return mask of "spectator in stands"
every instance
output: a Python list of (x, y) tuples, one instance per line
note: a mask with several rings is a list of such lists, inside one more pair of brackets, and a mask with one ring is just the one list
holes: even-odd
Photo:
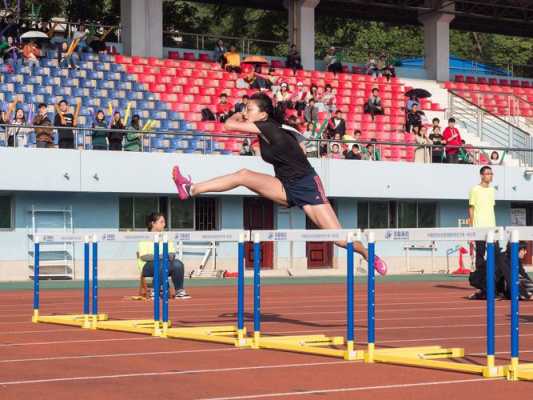
[(67, 41), (63, 41), (60, 46), (61, 46), (60, 49), (57, 54), (58, 54), (58, 62), (59, 66), (65, 68), (65, 67), (79, 69), (79, 68), (74, 61), (74, 52), (69, 52), (69, 47)]
[(415, 106), (420, 107), (420, 103), (418, 98), (417, 97), (413, 95), (414, 96), (410, 96), (409, 99), (406, 104), (406, 108), (407, 112), (411, 111), (414, 105)]
[(309, 101), (304, 113), (305, 121), (308, 122), (318, 122), (318, 108), (316, 107), (314, 98), (311, 98)]
[(362, 159), (365, 160), (380, 161), (381, 159), (381, 154), (376, 144), (376, 139), (371, 139), (369, 144), (364, 148), (364, 153), (363, 151)]
[(318, 87), (316, 84), (312, 84), (309, 91), (306, 96), (306, 103), (309, 103), (310, 99), (314, 99), (315, 100), (315, 102), (319, 95), (318, 92)]
[(360, 148), (358, 144), (352, 144), (350, 151), (347, 152), (345, 156), (346, 159), (351, 160), (361, 160), (362, 158), (361, 151), (360, 153)]
[(474, 164), (475, 158), (473, 154), (469, 151), (465, 141), (461, 139), (461, 147), (459, 148), (458, 157), (458, 162), (464, 164)]
[(88, 47), (87, 43), (87, 39), (88, 33), (86, 29), (84, 24), (80, 24), (78, 30), (74, 33), (72, 37), (73, 41), (78, 41), (75, 51), (79, 52), (80, 53), (87, 51)]
[(415, 136), (415, 140), (418, 145), (415, 150), (415, 155), (414, 162), (421, 163), (429, 163), (430, 159), (429, 154), (429, 149), (428, 144), (430, 144), (430, 140), (427, 136), (427, 128), (418, 126), (413, 129)]
[(318, 157), (318, 146), (319, 132), (314, 122), (308, 122), (306, 128), (306, 129), (303, 135), (306, 140), (305, 145), (305, 150), (307, 157)]
[(383, 74), (387, 66), (386, 59), (385, 55), (381, 54), (383, 55), (380, 55), (377, 61), (376, 68), (377, 68), (377, 72), (379, 77), (383, 76)]
[(339, 73), (343, 71), (343, 67), (341, 62), (340, 57), (337, 53), (335, 47), (331, 46), (328, 50), (324, 60), (326, 64), (328, 72)]
[(324, 105), (327, 111), (331, 114), (335, 112), (336, 110), (336, 92), (329, 83), (325, 87), (324, 95), (323, 93), (322, 98), (322, 102)]
[(2, 56), (4, 61), (4, 62), (8, 63), (11, 67), (11, 71), (12, 71), (15, 64), (18, 60), (20, 57), (20, 50), (13, 38), (14, 37), (9, 36), (8, 38), (7, 36), (7, 47), (4, 51)]
[(36, 148), (50, 148), (54, 147), (53, 142), (53, 130), (52, 125), (53, 125), (48, 116), (47, 107), (46, 103), (40, 103), (38, 107), (38, 113), (33, 119), (32, 123), (35, 127), (36, 141)]
[[(172, 281), (174, 288), (174, 297), (177, 299), (187, 299), (191, 298), (184, 289), (184, 264), (176, 258), (176, 252), (173, 242), (169, 241), (168, 246), (168, 254), (169, 258), (168, 269), (168, 274)], [(154, 246), (152, 241), (144, 241), (139, 243), (138, 248), (138, 254), (139, 266), (141, 270), (141, 276), (142, 282), (147, 277), (154, 277), (154, 263), (153, 265), (154, 254), (153, 250)], [(156, 232), (160, 233), (164, 232), (166, 224), (165, 217), (162, 213), (151, 213), (147, 219), (146, 224), (149, 232)], [(161, 258), (159, 265), (159, 276), (162, 276), (163, 263)], [(162, 289), (161, 286), (158, 288), (154, 288), (155, 295), (158, 295)], [(160, 286), (164, 282), (160, 278)], [(141, 282), (141, 289), (145, 286)], [(162, 256), (162, 251), (160, 251), (160, 259)], [(147, 295), (141, 291), (141, 295)]]
[(382, 72), (382, 75), (386, 77), (388, 83), (389, 81), (390, 83), (391, 78), (395, 78), (396, 76), (395, 68), (393, 64), (389, 63), (388, 63)]
[(122, 145), (124, 134), (123, 130), (125, 130), (125, 126), (122, 120), (120, 112), (116, 111), (113, 115), (112, 122), (110, 127), (111, 129), (108, 134), (109, 150), (114, 151), (122, 151)]
[(25, 45), (23, 49), (23, 56), (26, 63), (31, 67), (39, 67), (39, 57), (41, 56), (41, 52), (37, 45), (34, 41), (31, 41)]
[(98, 110), (96, 114), (95, 119), (92, 124), (92, 128), (96, 128), (100, 130), (95, 130), (91, 131), (92, 141), (92, 146), (93, 150), (107, 150), (108, 148), (107, 137), (108, 139), (108, 133), (109, 132), (102, 130), (108, 128), (108, 124), (105, 118), (105, 114), (102, 110)]
[(407, 114), (406, 117), (406, 132), (414, 132), (415, 127), (416, 128), (420, 128), (422, 125), (422, 114), (418, 111), (418, 107), (415, 103)]
[(287, 109), (294, 107), (291, 100), (292, 98), (292, 94), (290, 91), (287, 83), (283, 82), (280, 86), (280, 89), (276, 92), (275, 96), (277, 113), (281, 116), (284, 116)]
[(231, 103), (229, 102), (228, 101), (228, 97), (226, 93), (222, 93), (219, 97), (219, 103), (217, 104), (216, 115), (218, 121), (221, 122), (225, 122), (227, 118), (228, 118), (233, 114), (232, 111), (233, 107)]
[(432, 163), (440, 163), (444, 162), (445, 158), (445, 153), (443, 145), (443, 137), (441, 133), (440, 126), (435, 125), (435, 119), (438, 121), (436, 117), (433, 121), (432, 133), (429, 136), (431, 143), (434, 147), (432, 147)]
[(235, 104), (235, 111), (236, 113), (245, 111), (249, 100), (249, 96), (247, 95), (243, 95), (245, 96), (242, 96), (241, 102)]
[(490, 157), (490, 164), (493, 165), (500, 165), (501, 163), (499, 155), (500, 154), (496, 151), (492, 151)]
[[(26, 145), (28, 140), (28, 137), (32, 130), (26, 127), (26, 117), (23, 108), (17, 108), (17, 104), (21, 101), (15, 98), (11, 104), (8, 110), (7, 117), (7, 122), (12, 125), (17, 125), (7, 128), (6, 131), (7, 143), (9, 147), (22, 147)], [(11, 116), (14, 112), (14, 118), (11, 120)]]
[(140, 116), (138, 114), (134, 114), (131, 120), (131, 124), (128, 128), (128, 132), (125, 134), (124, 147), (124, 151), (129, 151), (140, 152), (142, 149), (142, 133), (140, 133), (141, 129), (142, 129), (140, 120)]
[(342, 137), (341, 138), (345, 135), (346, 131), (346, 123), (344, 119), (342, 117), (342, 112), (338, 109), (335, 114), (328, 122), (328, 126), (327, 128), (328, 132), (328, 136), (332, 137), (337, 134), (338, 134)]
[(215, 50), (214, 48), (213, 55), (214, 61), (220, 63), (224, 69), (225, 59), (224, 57), (227, 52), (227, 50), (221, 38), (216, 43)]
[(255, 153), (248, 139), (244, 139), (242, 144), (241, 149), (239, 154), (242, 156), (253, 156), (256, 154)]
[(448, 163), (457, 163), (458, 161), (459, 148), (462, 143), (462, 139), (458, 129), (454, 126), (456, 122), (454, 118), (449, 118), (448, 123), (448, 127), (444, 130), (443, 135), (443, 142), (446, 146), (446, 155)]
[(343, 158), (341, 153), (340, 151), (340, 147), (339, 143), (333, 143), (329, 154), (329, 158), (334, 159), (341, 159)]
[(379, 96), (379, 91), (376, 87), (372, 89), (372, 94), (367, 101), (364, 106), (364, 112), (366, 113), (370, 113), (373, 121), (375, 119), (375, 115), (384, 115), (384, 112), (380, 97)]
[(368, 75), (372, 75), (375, 78), (377, 78), (379, 71), (376, 60), (375, 59), (372, 54), (370, 54), (368, 63), (366, 65), (366, 70)]
[(293, 104), (298, 113), (298, 116), (302, 116), (305, 110), (306, 106), (307, 91), (303, 88), (303, 83), (299, 81), (298, 83), (297, 81), (297, 89), (294, 93), (292, 99)]
[(301, 58), (297, 49), (296, 45), (292, 44), (290, 47), (287, 58), (286, 65), (287, 68), (291, 68), (295, 74), (295, 70), (299, 70), (303, 69), (301, 62)]
[(68, 104), (66, 100), (61, 100), (56, 107), (56, 114), (54, 120), (54, 126), (67, 128), (65, 129), (58, 129), (58, 147), (62, 149), (74, 149), (74, 133), (72, 128), (76, 126), (81, 106), (81, 99), (77, 99), (76, 108), (74, 114), (68, 112)]
[(224, 68), (229, 72), (233, 72), (240, 73), (241, 71), (241, 64), (240, 55), (235, 46), (231, 45), (229, 51), (224, 54), (224, 56), (226, 63)]

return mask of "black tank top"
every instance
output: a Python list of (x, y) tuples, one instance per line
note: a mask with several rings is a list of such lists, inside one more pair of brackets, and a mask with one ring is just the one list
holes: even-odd
[(261, 156), (264, 161), (273, 165), (276, 177), (283, 182), (290, 182), (308, 175), (312, 175), (316, 173), (298, 143), (293, 133), (283, 129), (279, 123), (271, 119), (264, 121), (254, 122), (261, 133), (259, 137)]

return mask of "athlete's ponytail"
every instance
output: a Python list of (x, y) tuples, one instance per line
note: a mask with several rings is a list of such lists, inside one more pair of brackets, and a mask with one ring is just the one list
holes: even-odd
[(264, 93), (259, 92), (254, 94), (250, 97), (250, 100), (255, 102), (260, 112), (264, 112), (267, 113), (268, 117), (275, 120), (279, 123), (283, 123), (284, 119), (284, 115), (280, 115), (274, 107), (272, 101), (270, 97)]

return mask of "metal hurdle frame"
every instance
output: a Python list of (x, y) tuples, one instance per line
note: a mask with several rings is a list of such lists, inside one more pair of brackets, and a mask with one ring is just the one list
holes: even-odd
[[(33, 310), (32, 323), (48, 323), (72, 326), (78, 326), (87, 329), (96, 329), (96, 324), (100, 321), (104, 321), (108, 319), (108, 314), (98, 313), (98, 284), (97, 271), (98, 267), (97, 254), (97, 235), (85, 236), (70, 234), (42, 234), (33, 236), (34, 248), (34, 289)], [(47, 243), (62, 242), (65, 241), (75, 241), (84, 243), (84, 277), (83, 314), (56, 315), (41, 315), (40, 310), (40, 243)], [(90, 282), (91, 268), (92, 270), (92, 296), (90, 291)], [(90, 266), (90, 252), (92, 245), (92, 268)], [(89, 302), (92, 297), (92, 309)]]
[(506, 367), (495, 365), (495, 287), (494, 282), (495, 260), (495, 249), (494, 242), (496, 235), (502, 236), (505, 232), (503, 228), (420, 228), (416, 229), (393, 229), (365, 230), (368, 241), (369, 264), (373, 264), (376, 241), (418, 241), (441, 240), (447, 241), (466, 240), (482, 240), (487, 242), (487, 298), (486, 302), (487, 310), (487, 359), (485, 365), (458, 362), (444, 359), (464, 357), (464, 348), (445, 348), (437, 346), (385, 349), (376, 350), (375, 327), (375, 294), (374, 273), (373, 269), (369, 267), (368, 282), (368, 342), (365, 354), (365, 361), (371, 363), (375, 362), (454, 371), (466, 373), (479, 374), (487, 378), (502, 377), (506, 375)]
[(508, 227), (507, 230), (511, 244), (511, 322), (510, 333), (511, 335), (510, 350), (511, 357), (510, 362), (506, 369), (506, 373), (507, 379), (513, 381), (524, 380), (533, 381), (533, 363), (526, 363), (520, 364), (519, 359), (519, 336), (520, 332), (519, 309), (519, 259), (518, 255), (519, 251), (519, 240), (533, 241), (533, 227)]
[[(257, 230), (251, 232), (254, 243), (254, 327), (252, 347), (258, 349), (265, 348), (293, 352), (313, 354), (332, 357), (342, 358), (346, 360), (362, 360), (365, 352), (354, 349), (354, 276), (355, 272), (354, 263), (353, 244), (354, 240), (361, 241), (361, 231), (357, 229), (342, 229), (338, 230)], [(261, 249), (259, 244), (264, 241), (280, 242), (295, 241), (347, 241), (347, 277), (346, 281), (347, 295), (346, 317), (347, 321), (347, 328), (346, 338), (338, 336), (330, 337), (322, 334), (290, 336), (265, 336), (261, 334), (261, 278), (260, 271)]]

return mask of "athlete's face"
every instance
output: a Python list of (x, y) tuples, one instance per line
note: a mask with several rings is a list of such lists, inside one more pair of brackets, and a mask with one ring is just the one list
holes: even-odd
[(489, 184), (492, 182), (493, 178), (493, 174), (492, 170), (485, 170), (481, 176), (482, 183)]
[(251, 122), (264, 121), (268, 119), (268, 114), (265, 112), (260, 110), (255, 101), (254, 102), (253, 100), (248, 102), (244, 115), (245, 119)]

